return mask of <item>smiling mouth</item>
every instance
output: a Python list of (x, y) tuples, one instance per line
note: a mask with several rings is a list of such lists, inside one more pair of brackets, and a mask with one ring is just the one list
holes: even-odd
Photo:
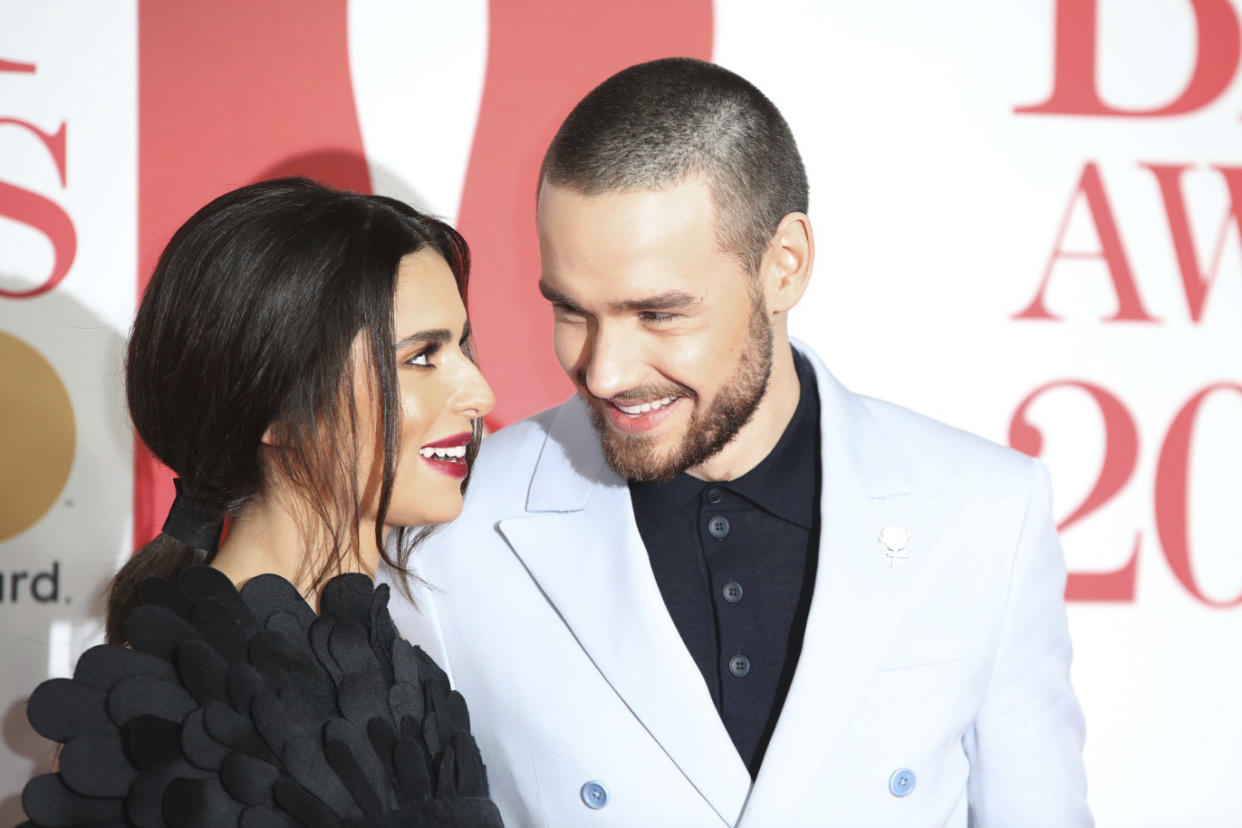
[(449, 462), (464, 462), (467, 445), (463, 444), (452, 447), (436, 447), (426, 446), (419, 449), (419, 454), (425, 458)]
[(473, 435), (468, 431), (424, 445), (418, 450), (418, 454), (434, 469), (456, 479), (463, 479), (468, 474), (468, 466), (465, 458), (469, 444)]
[(622, 405), (616, 402), (610, 402), (617, 410), (632, 418), (637, 418), (652, 411), (659, 411), (681, 398), (675, 394), (664, 398), (629, 406)]
[(659, 398), (625, 404), (616, 399), (601, 400), (604, 419), (617, 431), (633, 434), (644, 434), (660, 428), (682, 408), (682, 402), (686, 395), (676, 394)]

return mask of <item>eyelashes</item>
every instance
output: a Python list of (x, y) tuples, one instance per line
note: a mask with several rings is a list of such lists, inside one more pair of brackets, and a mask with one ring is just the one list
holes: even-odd
[(414, 367), (427, 368), (434, 367), (429, 360), (440, 350), (440, 344), (431, 344), (424, 348), (405, 360), (403, 364)]
[[(426, 368), (434, 368), (432, 358), (442, 350), (442, 343), (431, 343), (405, 360), (402, 364), (413, 367)], [(459, 350), (472, 362), (476, 361), (474, 355), (469, 334), (462, 338), (458, 344)]]

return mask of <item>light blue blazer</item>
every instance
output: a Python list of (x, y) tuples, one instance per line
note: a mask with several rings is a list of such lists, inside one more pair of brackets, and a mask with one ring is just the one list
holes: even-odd
[(795, 344), (815, 365), (820, 396), (823, 474), (819, 566), (800, 661), (758, 777), (752, 782), (663, 603), (634, 519), (627, 485), (607, 466), (583, 402), (575, 398), (485, 439), (460, 519), (438, 531), (412, 558), (424, 583), (413, 584), (416, 607), (394, 590), (393, 615), (401, 632), (430, 652), (466, 697), (495, 798), (509, 826), (587, 826), (924, 828), (976, 826), (1050, 828), (1090, 826), (1082, 759), (1084, 723), (1068, 678), (1071, 653), (1063, 597), (1066, 569), (1052, 524), (1048, 475), (1037, 461), (890, 404), (854, 395), (838, 383), (808, 348)]

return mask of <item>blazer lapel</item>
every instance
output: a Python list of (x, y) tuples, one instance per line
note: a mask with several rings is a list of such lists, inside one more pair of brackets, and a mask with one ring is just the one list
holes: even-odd
[(562, 408), (552, 425), (528, 492), (526, 513), (500, 521), (498, 527), (595, 666), (645, 728), (727, 825), (735, 824), (750, 787), (750, 777), (722, 723), (699, 672), (667, 612), (634, 519), (628, 487), (606, 464), (583, 403), (576, 399)]
[[(800, 348), (815, 364), (821, 403), (821, 451), (822, 473), (820, 547), (815, 589), (799, 661), (790, 689), (743, 816), (743, 826), (782, 825), (801, 802), (833, 748), (833, 744), (862, 697), (906, 610), (926, 586), (928, 561), (919, 555), (934, 523), (933, 502), (915, 492), (915, 484), (861, 401), (839, 384), (809, 350)], [(893, 558), (879, 536), (887, 526), (909, 532), (909, 544)]]

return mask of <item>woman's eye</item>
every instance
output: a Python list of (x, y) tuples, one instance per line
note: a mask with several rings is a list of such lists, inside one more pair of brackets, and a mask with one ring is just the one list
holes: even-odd
[(431, 365), (430, 361), (431, 351), (423, 351), (405, 360), (407, 365), (422, 367), (430, 367)]

